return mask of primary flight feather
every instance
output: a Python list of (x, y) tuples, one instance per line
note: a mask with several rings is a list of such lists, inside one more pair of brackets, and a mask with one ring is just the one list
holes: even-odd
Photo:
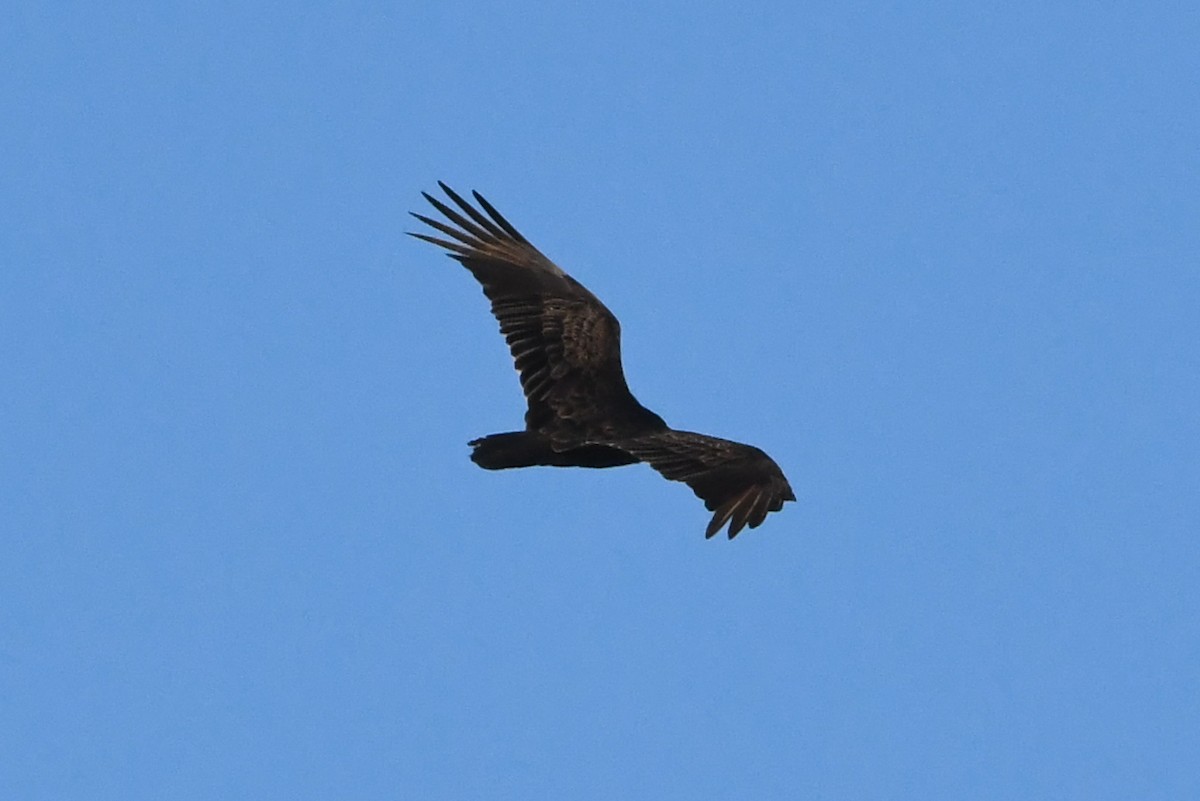
[(637, 402), (626, 384), (620, 357), (620, 326), (615, 316), (588, 290), (537, 250), (478, 192), (472, 193), (479, 209), (439, 181), (452, 206), (427, 193), (421, 193), (446, 221), (415, 213), (411, 214), (443, 237), (417, 232), (410, 235), (444, 248), (480, 282), (511, 351), (527, 402), (524, 431), (494, 434), (471, 441), (473, 462), (486, 469), (549, 466), (608, 467), (645, 462), (668, 479), (685, 482), (714, 514), (704, 534), (710, 538), (727, 525), (730, 539), (745, 527), (755, 528), (795, 496), (780, 468), (765, 452), (752, 446), (668, 427), (663, 419)]

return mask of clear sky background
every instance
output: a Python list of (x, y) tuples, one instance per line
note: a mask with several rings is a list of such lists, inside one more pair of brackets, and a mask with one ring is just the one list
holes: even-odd
[[(0, 397), (0, 797), (7, 799), (329, 799), (462, 798), (1183, 799), (1200, 797), (1200, 19), (1194, 3), (569, 4), (518, 2), (316, 6), (18, 3), (0, 28), (0, 359), (6, 379)], [(606, 471), (481, 471), (468, 461), (467, 439), (521, 426), (519, 385), (484, 299), (466, 271), (405, 233), (436, 180), (483, 192), (534, 242), (599, 295), (623, 321), (626, 371), (635, 394), (676, 426), (759, 444), (783, 466), (800, 500), (733, 542), (701, 536), (709, 515), (687, 489), (638, 466)]]

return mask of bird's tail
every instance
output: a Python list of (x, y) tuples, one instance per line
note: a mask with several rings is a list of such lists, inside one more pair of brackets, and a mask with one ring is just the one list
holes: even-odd
[(493, 470), (554, 464), (556, 455), (550, 446), (549, 440), (544, 436), (534, 432), (522, 431), (494, 434), (474, 440), (468, 444), (474, 449), (470, 458), (482, 468)]

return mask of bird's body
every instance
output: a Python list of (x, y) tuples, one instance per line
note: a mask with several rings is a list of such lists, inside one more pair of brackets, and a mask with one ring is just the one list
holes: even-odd
[(620, 360), (620, 323), (599, 299), (535, 248), (477, 192), (473, 194), (482, 212), (443, 184), (438, 184), (462, 213), (428, 194), (423, 195), (446, 219), (446, 223), (418, 214), (412, 215), (450, 239), (414, 233), (416, 237), (443, 247), (478, 279), (512, 353), (527, 402), (524, 431), (495, 434), (471, 441), (473, 462), (489, 470), (545, 465), (601, 468), (646, 462), (666, 478), (686, 482), (714, 514), (705, 534), (709, 538), (728, 523), (730, 539), (744, 527), (756, 528), (771, 511), (796, 498), (781, 470), (762, 450), (744, 444), (669, 428), (662, 418), (640, 404), (628, 389)]

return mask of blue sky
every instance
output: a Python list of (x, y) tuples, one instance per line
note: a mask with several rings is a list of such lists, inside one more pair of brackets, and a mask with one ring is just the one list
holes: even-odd
[[(562, 4), (515, 2), (380, 7), (118, 4), (94, 8), (18, 4), (1, 32), (0, 353), (9, 381), (0, 398), (0, 524), (7, 545), (0, 566), (0, 797), (28, 799), (498, 798), (1177, 799), (1200, 796), (1200, 322), (1200, 14), (1188, 4)], [(640, 466), (604, 471), (481, 471), (468, 461), (467, 439), (520, 426), (523, 401), (502, 341), (469, 274), (405, 232), (436, 180), (484, 192), (533, 242), (598, 294), (623, 321), (626, 373), (638, 398), (677, 426), (759, 444), (786, 470), (799, 501), (733, 542), (701, 537), (708, 515), (689, 491)]]

